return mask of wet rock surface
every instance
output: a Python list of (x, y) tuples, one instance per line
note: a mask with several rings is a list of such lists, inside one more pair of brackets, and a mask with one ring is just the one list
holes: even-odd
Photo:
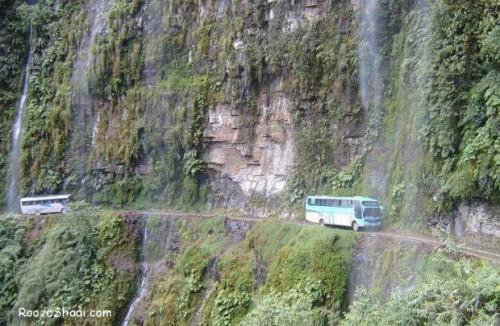
[(251, 227), (251, 223), (246, 221), (229, 219), (225, 219), (224, 223), (226, 230), (227, 234), (231, 237), (232, 240), (238, 242), (242, 241), (245, 237), (246, 233), (250, 228)]
[(450, 226), (452, 233), (459, 237), (474, 234), (478, 235), (491, 236), (498, 238), (500, 238), (500, 207), (495, 207), (485, 202), (479, 201), (476, 200), (469, 204), (463, 204), (458, 208), (452, 225)]
[(347, 302), (352, 303), (355, 298), (355, 294), (358, 289), (363, 288), (372, 291), (379, 299), (386, 300), (397, 288), (409, 289), (413, 286), (414, 282), (425, 259), (435, 248), (422, 242), (405, 241), (383, 237), (375, 235), (363, 234), (358, 240), (353, 253), (352, 269), (350, 275), (347, 295), (348, 299)]

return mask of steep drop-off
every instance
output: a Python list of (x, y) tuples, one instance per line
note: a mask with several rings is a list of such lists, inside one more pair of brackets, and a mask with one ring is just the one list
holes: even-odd
[[(260, 221), (252, 219), (181, 214), (141, 214), (89, 211), (82, 211), (61, 216), (20, 218), (0, 216), (0, 321), (2, 325), (36, 324), (42, 322), (51, 325), (197, 325), (321, 325), (337, 324), (356, 325), (411, 323), (418, 324), (438, 321), (442, 324), (493, 324), (498, 321), (499, 269), (480, 260), (467, 258), (451, 246), (436, 250), (421, 242), (354, 233), (350, 231), (274, 220)], [(44, 310), (68, 309), (88, 312), (92, 309), (111, 310), (111, 317), (77, 319), (69, 317), (37, 318), (24, 318), (18, 314), (18, 308)]]
[[(63, 216), (23, 218), (0, 216), (0, 283), (2, 291), (0, 293), (0, 324), (7, 325), (37, 324), (41, 322), (52, 325), (61, 323), (71, 325), (79, 322), (95, 324), (96, 320), (88, 315), (75, 321), (62, 315), (56, 316), (57, 308), (61, 314), (62, 309), (79, 311), (102, 310), (112, 310), (112, 317), (96, 322), (100, 325), (115, 325), (123, 318), (129, 298), (135, 293), (135, 281), (138, 275), (137, 260), (142, 224), (141, 216), (136, 214), (100, 213), (89, 211)], [(25, 318), (19, 314), (19, 309), (38, 312), (37, 318)], [(52, 312), (53, 318), (41, 317), (43, 310)]]
[(143, 242), (143, 272), (141, 286), (133, 302), (127, 325), (228, 325), (242, 323), (254, 324), (252, 311), (260, 302), (271, 299), (287, 300), (298, 306), (290, 308), (290, 317), (284, 309), (281, 313), (283, 318), (291, 318), (300, 312), (309, 320), (335, 321), (338, 317), (347, 289), (354, 235), (348, 231), (309, 226), (283, 224), (276, 221), (260, 222), (218, 217), (207, 219), (195, 215), (182, 217), (157, 214), (149, 217), (146, 225), (147, 241)]

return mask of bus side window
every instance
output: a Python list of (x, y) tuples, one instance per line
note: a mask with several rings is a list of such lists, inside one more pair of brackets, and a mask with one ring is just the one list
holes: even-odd
[(315, 199), (313, 198), (309, 198), (308, 200), (308, 204), (313, 206), (317, 203), (315, 203)]
[(336, 201), (331, 199), (324, 199), (320, 200), (322, 201), (322, 206), (331, 207), (335, 207), (336, 205)]
[(341, 204), (340, 206), (344, 208), (351, 208), (352, 206), (352, 201), (348, 200), (341, 200)]

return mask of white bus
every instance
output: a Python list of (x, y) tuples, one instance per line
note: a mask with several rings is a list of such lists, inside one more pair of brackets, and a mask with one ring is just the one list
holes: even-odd
[(68, 201), (69, 202), (70, 195), (52, 195), (54, 196), (33, 197), (29, 197), (21, 198), (20, 201), (21, 213), (24, 214), (37, 215), (55, 213), (59, 213), (64, 214), (69, 211)]
[(326, 225), (334, 225), (351, 227), (355, 232), (362, 228), (368, 228), (381, 229), (383, 226), (383, 218), (382, 214), (383, 208), (376, 199), (358, 196), (352, 197), (311, 196), (306, 199), (305, 207), (306, 213), (306, 220), (315, 223)]

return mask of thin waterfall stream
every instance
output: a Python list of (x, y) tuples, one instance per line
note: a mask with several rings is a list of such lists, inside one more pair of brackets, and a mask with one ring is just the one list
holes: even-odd
[(358, 34), (360, 38), (360, 43), (358, 47), (359, 67), (359, 83), (360, 91), (363, 107), (366, 111), (377, 109), (377, 106), (381, 104), (382, 90), (379, 84), (381, 71), (379, 55), (380, 49), (379, 31), (380, 25), (378, 15), (379, 5), (378, 0), (362, 0), (360, 10)]
[(142, 242), (141, 243), (141, 252), (140, 275), (141, 281), (140, 286), (135, 297), (130, 305), (129, 305), (127, 313), (121, 325), (124, 326), (128, 326), (136, 308), (146, 295), (149, 284), (150, 276), (148, 262), (146, 258), (146, 245), (148, 241), (148, 234), (147, 219), (144, 226)]
[(82, 176), (86, 173), (87, 159), (91, 148), (95, 146), (98, 128), (98, 116), (97, 105), (94, 100), (95, 84), (95, 46), (99, 36), (105, 35), (108, 28), (109, 16), (110, 11), (114, 3), (112, 0), (93, 0), (90, 4), (87, 9), (89, 17), (88, 26), (88, 30), (82, 40), (78, 49), (71, 79), (72, 89), (72, 104), (73, 108), (72, 129), (72, 135), (69, 153), (71, 167), (77, 175)]
[[(388, 299), (396, 290), (409, 290), (414, 286), (422, 264), (434, 248), (425, 243), (419, 244), (409, 243), (395, 239), (387, 239), (369, 234), (359, 237), (354, 252), (352, 270), (349, 278), (347, 295), (349, 304), (355, 301), (357, 291), (363, 289), (370, 292), (383, 301)], [(431, 27), (430, 7), (427, 0), (419, 0), (415, 2), (414, 15), (408, 22), (408, 33), (419, 35), (419, 41), (406, 46), (416, 53), (415, 68), (404, 72), (407, 79), (413, 81), (412, 94), (406, 89), (404, 96), (415, 96), (411, 113), (400, 109), (393, 119), (395, 128), (392, 132), (397, 139), (406, 141), (403, 152), (399, 153), (402, 167), (406, 180), (413, 178), (412, 184), (419, 184), (415, 177), (421, 173), (419, 162), (423, 161), (417, 157), (420, 153), (419, 144), (407, 135), (413, 130), (418, 130), (419, 116), (423, 103), (428, 88), (429, 74)], [(369, 118), (381, 122), (385, 104), (384, 91), (387, 69), (384, 65), (383, 49), (384, 43), (383, 35), (387, 27), (382, 17), (385, 10), (383, 1), (375, 0), (362, 0), (360, 3), (358, 33), (360, 39), (358, 47), (359, 71), (359, 89), (363, 107)], [(395, 155), (391, 146), (387, 146), (387, 140), (373, 139), (373, 147), (368, 154), (365, 166), (371, 192), (382, 198), (390, 172), (381, 157), (391, 157)], [(418, 196), (414, 196), (415, 205), (413, 211), (418, 213)], [(383, 269), (391, 266), (391, 273)], [(411, 192), (410, 188), (404, 191)], [(381, 137), (385, 136), (381, 131)]]
[(19, 103), (15, 120), (12, 130), (11, 147), (9, 167), (9, 177), (6, 198), (8, 212), (19, 212), (19, 206), (18, 201), (19, 193), (19, 182), (18, 184), (19, 174), (20, 158), (22, 142), (23, 120), (24, 120), (28, 91), (30, 72), (32, 60), (31, 48), (32, 36), (32, 26), (30, 25), (28, 52), (23, 80), (22, 93)]
[(140, 255), (140, 271), (139, 275), (140, 279), (139, 286), (134, 297), (128, 307), (127, 313), (121, 324), (123, 326), (127, 326), (133, 321), (138, 321), (140, 325), (144, 315), (143, 307), (141, 305), (148, 295), (148, 290), (155, 279), (166, 267), (166, 262), (165, 257), (168, 252), (173, 253), (178, 249), (180, 240), (177, 228), (178, 221), (176, 218), (153, 216), (145, 217), (144, 227), (141, 244)]
[(367, 118), (367, 127), (370, 131), (370, 136), (365, 140), (372, 147), (367, 154), (365, 163), (366, 177), (366, 187), (370, 193), (379, 198), (383, 198), (386, 190), (388, 169), (384, 164), (380, 164), (379, 158), (385, 156), (391, 156), (390, 149), (386, 147), (386, 142), (379, 137), (385, 108), (386, 69), (384, 63), (385, 60), (383, 48), (385, 40), (384, 35), (386, 28), (386, 22), (383, 18), (383, 13), (386, 5), (378, 0), (361, 0), (358, 21), (358, 34), (359, 38), (358, 51), (359, 73), (359, 92), (361, 96), (362, 106)]

